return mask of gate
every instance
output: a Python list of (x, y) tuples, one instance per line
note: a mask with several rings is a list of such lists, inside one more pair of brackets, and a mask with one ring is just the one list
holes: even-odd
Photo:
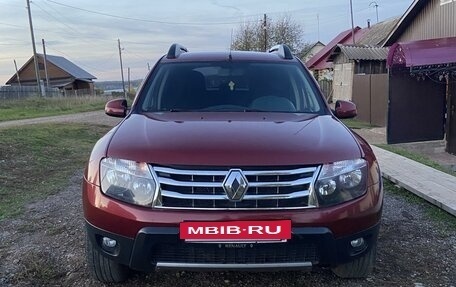
[(447, 123), (447, 141), (446, 152), (456, 155), (456, 84), (454, 81), (449, 83), (448, 88), (448, 97), (447, 114), (448, 118)]
[(401, 72), (390, 73), (389, 84), (389, 98), (388, 115), (387, 138), (388, 143), (398, 143), (435, 140), (442, 140), (444, 136), (445, 110), (445, 103), (446, 87), (445, 83), (437, 83), (428, 78), (423, 78), (411, 77), (409, 72)]
[(372, 74), (370, 75), (354, 75), (353, 82), (353, 101), (357, 106), (358, 113), (357, 118), (363, 121), (368, 122), (372, 125), (379, 126), (385, 126), (387, 117), (388, 91), (388, 74)]

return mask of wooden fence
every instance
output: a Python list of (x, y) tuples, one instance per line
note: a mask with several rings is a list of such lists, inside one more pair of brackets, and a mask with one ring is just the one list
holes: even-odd
[[(34, 86), (2, 86), (0, 89), (0, 99), (19, 99), (36, 96), (39, 96), (39, 92), (38, 87)], [(44, 88), (43, 92), (43, 96), (48, 97), (69, 97), (82, 96), (93, 95), (93, 91), (89, 89), (73, 90), (61, 90), (57, 88)]]

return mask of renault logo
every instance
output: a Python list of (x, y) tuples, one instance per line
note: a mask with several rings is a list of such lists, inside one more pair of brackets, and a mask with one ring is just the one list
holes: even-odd
[(223, 182), (223, 187), (226, 193), (229, 200), (234, 201), (241, 201), (245, 194), (248, 188), (248, 182), (243, 172), (239, 169), (231, 169), (228, 173)]

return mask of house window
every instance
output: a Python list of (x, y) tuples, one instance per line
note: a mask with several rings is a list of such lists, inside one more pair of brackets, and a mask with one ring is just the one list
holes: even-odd
[(38, 63), (38, 66), (39, 70), (45, 70), (44, 63)]
[(443, 5), (448, 4), (453, 2), (455, 0), (440, 0), (440, 5)]

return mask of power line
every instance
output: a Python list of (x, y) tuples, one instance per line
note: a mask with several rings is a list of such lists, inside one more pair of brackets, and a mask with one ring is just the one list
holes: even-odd
[[(36, 6), (46, 14), (56, 21), (58, 23), (66, 27), (66, 31), (71, 31), (71, 33), (66, 32), (62, 32), (67, 36), (69, 34), (77, 35), (78, 36), (82, 36), (79, 40), (80, 42), (84, 42), (89, 44), (92, 46), (98, 44), (99, 46), (99, 42), (102, 41), (112, 43), (112, 41), (102, 39), (94, 37), (92, 38), (98, 40), (96, 41), (92, 41), (86, 40), (87, 36), (75, 28), (63, 22), (47, 11), (42, 7), (36, 3), (31, 3)], [(58, 13), (61, 13), (56, 10), (50, 6), (48, 7), (50, 7), (55, 11)], [(61, 33), (54, 32), (53, 33), (59, 34)]]
[(23, 29), (28, 29), (28, 28), (23, 26), (17, 25), (6, 23), (0, 22), (0, 25), (10, 26), (11, 27), (15, 27)]
[[(109, 72), (112, 70), (105, 69), (105, 70), (91, 66), (87, 65), (88, 64), (83, 64), (79, 62), (77, 62), (72, 59), (71, 61), (76, 63), (78, 65), (86, 68), (87, 69), (94, 70), (100, 72)], [(73, 58), (72, 57), (65, 53), (57, 49), (56, 49), (48, 44), (47, 47), (49, 49), (56, 52), (60, 53), (60, 54), (65, 56), (69, 58)]]
[(137, 18), (129, 17), (101, 12), (91, 10), (74, 6), (61, 3), (56, 1), (50, 0), (46, 0), (46, 1), (62, 6), (98, 15), (114, 18), (126, 20), (153, 23), (171, 25), (205, 25), (203, 26), (212, 25), (219, 25), (238, 24), (246, 21), (238, 22), (240, 21), (232, 22), (175, 22), (165, 21), (153, 20)]
[[(239, 24), (249, 22), (255, 22), (258, 20), (243, 21), (239, 21), (213, 22), (177, 22), (154, 20), (146, 19), (130, 17), (125, 16), (106, 13), (92, 10), (70, 5), (62, 3), (57, 1), (51, 0), (45, 0), (48, 2), (68, 8), (70, 8), (90, 13), (119, 19), (135, 21), (154, 23), (160, 24), (175, 25), (220, 25)], [(267, 14), (285, 14), (298, 13), (306, 11), (307, 12), (309, 8), (301, 8), (297, 9), (285, 11), (269, 12)], [(258, 14), (242, 15), (242, 18), (255, 17), (260, 17), (264, 15), (257, 13)], [(220, 19), (239, 19), (239, 16), (234, 16), (230, 17), (217, 18)]]

